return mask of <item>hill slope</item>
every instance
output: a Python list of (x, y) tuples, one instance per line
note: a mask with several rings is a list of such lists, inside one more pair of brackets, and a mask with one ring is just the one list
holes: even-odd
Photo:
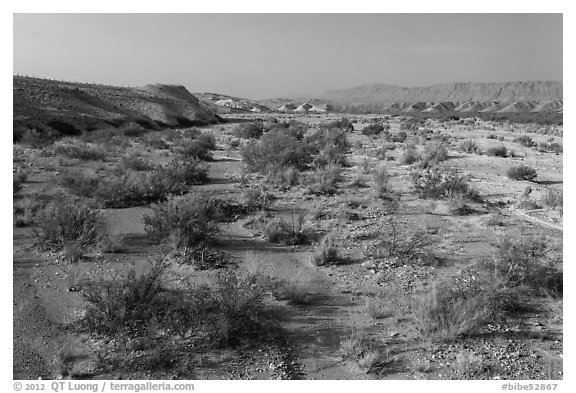
[(426, 87), (414, 87), (410, 88), (381, 84), (373, 84), (355, 87), (350, 89), (330, 90), (322, 94), (318, 98), (345, 103), (383, 103), (406, 102), (463, 102), (467, 101), (482, 102), (498, 101), (512, 104), (519, 101), (558, 101), (563, 99), (563, 88), (561, 82), (537, 81), (532, 82), (486, 83), (453, 83), (443, 84)]
[(57, 81), (37, 78), (13, 76), (14, 128), (52, 129), (67, 134), (73, 134), (82, 131), (121, 125), (131, 123), (137, 123), (146, 128), (180, 127), (201, 124), (216, 123), (221, 119), (204, 106), (189, 92), (183, 86), (163, 85), (150, 85), (140, 88), (111, 86)]

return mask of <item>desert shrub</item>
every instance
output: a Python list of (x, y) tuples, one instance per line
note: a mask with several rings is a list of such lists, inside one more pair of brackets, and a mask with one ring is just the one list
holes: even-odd
[(506, 174), (508, 178), (515, 180), (526, 180), (530, 181), (536, 178), (537, 174), (535, 170), (529, 166), (523, 165), (519, 165), (511, 167), (507, 170)]
[(275, 172), (282, 168), (293, 167), (300, 170), (305, 169), (312, 159), (310, 152), (303, 143), (291, 136), (278, 131), (271, 131), (262, 136), (261, 141), (251, 141), (242, 147), (240, 152), (243, 160), (250, 172), (259, 172), (263, 173), (270, 172)]
[(547, 142), (542, 142), (537, 145), (537, 150), (541, 151), (542, 152), (550, 152), (558, 154), (563, 152), (563, 146), (560, 144), (556, 142), (546, 143)]
[(62, 195), (57, 195), (53, 200), (37, 213), (37, 219), (40, 230), (38, 234), (40, 246), (44, 249), (48, 249), (58, 251), (69, 245), (74, 244), (84, 247), (88, 247), (94, 245), (104, 230), (98, 211), (91, 206), (88, 201), (74, 198), (66, 198)]
[(300, 177), (300, 173), (298, 169), (294, 167), (290, 166), (289, 167), (283, 168), (277, 171), (275, 178), (276, 183), (283, 186), (288, 187), (294, 186), (298, 184)]
[(499, 147), (494, 147), (488, 148), (485, 153), (489, 156), (502, 157), (507, 157), (508, 154), (507, 149), (505, 146), (497, 146)]
[(14, 141), (23, 145), (28, 146), (32, 148), (38, 149), (52, 145), (58, 138), (57, 134), (48, 130), (26, 129), (22, 131), (17, 133), (15, 127), (14, 132)]
[(498, 245), (498, 250), (496, 258), (492, 261), (486, 263), (489, 270), (494, 269), (497, 275), (503, 279), (507, 287), (527, 287), (541, 294), (549, 294), (557, 296), (562, 296), (563, 290), (563, 280), (562, 265), (561, 261), (555, 260), (548, 255), (550, 251), (546, 240), (542, 238), (527, 237), (514, 240), (507, 238), (503, 239)]
[(15, 194), (19, 192), (22, 188), (22, 184), (26, 182), (27, 177), (27, 173), (21, 170), (20, 170), (13, 172), (13, 194)]
[(390, 176), (388, 172), (384, 166), (380, 166), (376, 168), (376, 169), (373, 175), (373, 179), (374, 183), (375, 191), (378, 198), (385, 198), (389, 195), (391, 191), (390, 180)]
[(96, 176), (87, 174), (74, 170), (61, 171), (59, 183), (76, 195), (91, 198), (95, 195), (100, 183), (100, 179)]
[(197, 194), (198, 195), (175, 196), (162, 203), (158, 204), (152, 206), (153, 213), (144, 217), (145, 228), (148, 235), (153, 241), (161, 242), (169, 240), (176, 249), (190, 248), (193, 249), (206, 244), (217, 230), (214, 221), (217, 214), (214, 203), (212, 200), (203, 195)]
[(563, 192), (558, 190), (550, 189), (546, 192), (546, 193), (541, 202), (546, 206), (552, 208), (559, 207), (563, 208)]
[(14, 221), (14, 225), (18, 227), (22, 227), (27, 226), (31, 224), (36, 221), (36, 217), (39, 211), (44, 207), (44, 203), (36, 199), (24, 199), (18, 203), (14, 202), (13, 211), (15, 216)]
[[(361, 134), (367, 136), (378, 135), (385, 130), (385, 128), (383, 124), (379, 123), (375, 123), (369, 125), (362, 129)], [(388, 126), (387, 124), (388, 128), (389, 130), (389, 124)]]
[(209, 133), (202, 133), (195, 138), (196, 142), (200, 144), (200, 146), (201, 146), (208, 150), (216, 150), (217, 146), (216, 144), (216, 140), (213, 134)]
[(530, 136), (522, 136), (513, 139), (513, 142), (518, 143), (526, 147), (531, 147), (536, 144), (535, 143)]
[(463, 152), (471, 154), (472, 153), (477, 153), (479, 150), (478, 146), (475, 141), (471, 140), (464, 140), (466, 141), (462, 141), (459, 145), (459, 150)]
[(304, 140), (305, 145), (310, 154), (314, 155), (313, 164), (316, 166), (326, 166), (332, 164), (336, 164), (342, 166), (346, 166), (345, 156), (349, 151), (350, 146), (345, 131), (339, 128), (334, 128), (322, 127), (312, 134), (308, 135)]
[(382, 319), (387, 317), (391, 315), (391, 309), (389, 305), (382, 297), (382, 295), (370, 298), (367, 304), (366, 310), (369, 315), (374, 319)]
[(196, 140), (189, 140), (187, 139), (182, 145), (179, 149), (178, 152), (183, 158), (188, 160), (190, 159), (194, 160), (211, 161), (213, 158), (211, 153), (206, 146), (202, 143)]
[(315, 182), (309, 186), (309, 191), (317, 195), (332, 195), (336, 193), (338, 185), (341, 179), (342, 168), (335, 164), (331, 164), (324, 167), (321, 167), (317, 169), (313, 177)]
[(391, 140), (394, 142), (398, 143), (402, 143), (406, 140), (408, 135), (407, 134), (405, 131), (400, 131), (391, 135)]
[(413, 172), (412, 177), (413, 185), (416, 192), (421, 198), (429, 198), (436, 199), (449, 198), (460, 195), (472, 198), (478, 198), (477, 193), (471, 189), (467, 179), (459, 175), (456, 170), (440, 170), (436, 167), (422, 172)]
[(414, 163), (420, 160), (420, 156), (417, 152), (416, 147), (412, 145), (406, 146), (401, 153), (400, 158), (400, 162), (404, 164), (409, 165)]
[(257, 139), (261, 137), (265, 131), (265, 127), (263, 121), (255, 121), (253, 122), (241, 123), (235, 126), (231, 134), (239, 138), (248, 139)]
[(495, 134), (490, 134), (485, 138), (490, 139), (498, 139), (498, 136)]
[(123, 157), (120, 163), (125, 168), (137, 171), (149, 171), (154, 169), (154, 165), (150, 162), (146, 160), (137, 152), (133, 152), (125, 157)]
[(401, 260), (403, 264), (407, 261), (425, 264), (437, 263), (436, 259), (431, 251), (433, 240), (428, 234), (420, 230), (410, 231), (406, 229), (402, 229), (398, 223), (392, 217), (381, 227), (381, 233), (378, 241), (366, 248), (365, 252), (365, 256), (378, 259), (387, 258), (395, 258)]
[(147, 133), (142, 139), (143, 143), (151, 148), (163, 150), (170, 149), (170, 144), (160, 135), (156, 133)]
[(54, 149), (55, 153), (72, 159), (89, 160), (105, 161), (106, 157), (106, 152), (102, 148), (98, 147), (94, 147), (82, 142), (78, 140), (73, 142), (71, 141), (60, 141), (56, 143)]
[(326, 123), (322, 124), (321, 124), (320, 128), (323, 129), (339, 129), (345, 132), (349, 132), (354, 130), (354, 126), (353, 124), (349, 119), (345, 118), (341, 118), (341, 119)]
[(335, 264), (341, 261), (338, 250), (334, 245), (332, 236), (326, 236), (321, 242), (319, 250), (313, 254), (313, 262), (315, 266), (322, 266), (326, 265)]
[(264, 210), (269, 209), (271, 205), (275, 199), (274, 195), (267, 191), (266, 187), (250, 187), (243, 192), (243, 200), (244, 204), (249, 211)]
[(420, 167), (425, 168), (435, 166), (440, 162), (448, 159), (448, 155), (447, 148), (446, 144), (441, 142), (437, 142), (427, 146), (420, 160)]
[(153, 195), (149, 190), (146, 177), (142, 176), (134, 176), (127, 173), (100, 179), (98, 182), (98, 186), (94, 193), (94, 197), (106, 208), (123, 208), (146, 205), (160, 198), (164, 198), (166, 195)]
[(278, 130), (295, 138), (295, 139), (302, 140), (304, 137), (309, 127), (304, 123), (292, 120), (288, 122), (282, 122), (276, 123), (270, 126), (270, 131)]
[(378, 348), (367, 338), (366, 333), (357, 328), (353, 328), (351, 334), (340, 342), (340, 353), (343, 360), (351, 361), (355, 363), (362, 372), (369, 373), (381, 368), (382, 358), (383, 356)]
[(296, 214), (292, 213), (290, 222), (282, 218), (279, 218), (267, 225), (264, 229), (264, 233), (269, 242), (276, 243), (281, 243), (291, 245), (306, 244), (310, 239), (310, 233), (304, 224), (304, 218), (302, 214)]
[(163, 200), (169, 195), (179, 195), (187, 193), (193, 185), (204, 184), (208, 179), (208, 171), (206, 166), (199, 162), (194, 160), (184, 160), (174, 159), (167, 165), (158, 167), (147, 176), (145, 184), (146, 186), (146, 191), (150, 196), (150, 201)]
[(450, 285), (434, 283), (428, 290), (422, 292), (414, 297), (410, 305), (411, 313), (416, 324), (416, 330), (423, 338), (432, 340), (449, 341), (476, 333), (492, 318), (493, 312), (487, 292), (477, 291), (475, 287), (464, 290), (455, 290)]

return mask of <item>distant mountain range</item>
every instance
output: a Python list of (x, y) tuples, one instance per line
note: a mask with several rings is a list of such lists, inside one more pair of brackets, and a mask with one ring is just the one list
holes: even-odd
[(534, 101), (538, 102), (549, 101), (563, 101), (563, 88), (561, 82), (541, 81), (533, 82), (483, 83), (450, 83), (424, 87), (403, 87), (381, 84), (373, 84), (360, 86), (347, 89), (330, 90), (320, 94), (317, 98), (343, 103), (395, 103), (402, 102), (406, 103), (427, 102), (439, 103), (444, 102), (492, 102), (511, 103), (519, 101)]

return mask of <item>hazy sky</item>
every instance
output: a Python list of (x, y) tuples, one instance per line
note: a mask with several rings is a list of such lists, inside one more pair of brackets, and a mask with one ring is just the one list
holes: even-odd
[(562, 14), (14, 14), (14, 73), (66, 80), (136, 86), (152, 83), (184, 84), (191, 92), (212, 92), (252, 98), (266, 98), (322, 92), (329, 89), (350, 87), (376, 82), (406, 86), (422, 86), (455, 81), (494, 82), (529, 80), (562, 80)]

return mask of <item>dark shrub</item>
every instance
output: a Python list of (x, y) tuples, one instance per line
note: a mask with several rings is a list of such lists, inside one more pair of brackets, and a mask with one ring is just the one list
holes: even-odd
[(447, 148), (446, 144), (442, 142), (436, 142), (427, 146), (421, 158), (420, 163), (420, 167), (425, 168), (435, 166), (440, 162), (448, 159), (448, 155)]
[(216, 140), (214, 136), (214, 135), (207, 133), (203, 133), (196, 137), (195, 139), (198, 144), (208, 150), (216, 150), (217, 146), (216, 145)]
[[(378, 123), (374, 123), (374, 124), (369, 125), (362, 129), (361, 133), (367, 136), (378, 135), (385, 130), (385, 128), (383, 124)], [(387, 124), (388, 128), (389, 130), (389, 124), (388, 126)]]
[(215, 206), (213, 201), (205, 196), (197, 194), (197, 195), (176, 196), (169, 198), (166, 202), (153, 206), (153, 215), (145, 216), (144, 219), (146, 230), (151, 239), (158, 242), (162, 242), (169, 239), (176, 249), (189, 248), (193, 248), (205, 245), (216, 231), (216, 227), (214, 223), (217, 213)]
[(84, 160), (95, 160), (104, 161), (106, 158), (106, 153), (102, 148), (89, 146), (89, 145), (79, 141), (72, 142), (71, 140), (67, 142), (60, 142), (55, 145), (55, 153), (58, 154), (63, 155), (69, 158)]
[(326, 123), (321, 125), (320, 128), (325, 129), (332, 129), (334, 128), (339, 129), (346, 132), (352, 131), (354, 130), (354, 126), (352, 122), (346, 118), (341, 118), (341, 119)]
[(265, 127), (263, 121), (254, 121), (256, 122), (241, 123), (236, 126), (232, 132), (234, 136), (245, 139), (257, 139), (261, 137), (265, 131)]
[(267, 133), (262, 137), (260, 141), (252, 141), (243, 146), (240, 152), (245, 163), (249, 171), (265, 173), (265, 172), (276, 171), (283, 168), (292, 167), (299, 169), (305, 169), (312, 159), (309, 151), (303, 143), (295, 138), (280, 131), (276, 130)]
[(274, 221), (265, 227), (264, 232), (268, 240), (273, 243), (283, 243), (289, 245), (293, 245), (304, 244), (308, 242), (310, 235), (308, 231), (304, 226), (304, 216), (299, 214), (297, 215), (292, 214), (290, 222), (280, 218)]
[(513, 139), (513, 142), (518, 143), (526, 147), (531, 147), (535, 144), (531, 137), (527, 136), (522, 136)]
[(80, 246), (85, 247), (95, 244), (103, 230), (98, 211), (91, 207), (87, 201), (78, 199), (72, 199), (66, 198), (62, 195), (57, 195), (54, 199), (38, 212), (37, 219), (40, 228), (39, 237), (42, 248), (54, 250), (58, 251), (71, 244), (76, 244)]
[(408, 135), (407, 134), (405, 131), (400, 131), (396, 133), (391, 135), (391, 139), (393, 142), (402, 143), (406, 140)]
[(270, 131), (274, 130), (278, 130), (283, 132), (299, 140), (303, 139), (309, 127), (305, 124), (297, 121), (292, 120), (288, 122), (282, 122), (276, 123), (270, 126)]
[(341, 179), (342, 168), (339, 165), (331, 164), (326, 166), (318, 168), (313, 176), (314, 182), (309, 188), (310, 192), (319, 195), (332, 195), (336, 193), (338, 184)]
[(136, 151), (121, 159), (121, 165), (126, 168), (137, 171), (149, 171), (154, 169), (154, 165), (148, 161), (147, 161), (140, 155)]
[(13, 173), (13, 194), (15, 194), (18, 192), (22, 189), (22, 184), (25, 182), (27, 177), (27, 173), (23, 171), (20, 170)]
[(536, 171), (532, 168), (525, 165), (517, 165), (519, 166), (514, 166), (508, 169), (506, 173), (507, 177), (514, 180), (526, 180), (531, 181), (537, 177)]
[(553, 208), (558, 207), (563, 207), (563, 192), (560, 190), (549, 189), (545, 195), (542, 200), (542, 202), (545, 206)]
[(212, 155), (210, 151), (206, 148), (204, 144), (196, 140), (186, 140), (177, 152), (184, 158), (189, 159), (207, 161), (212, 161)]
[(503, 157), (507, 157), (507, 150), (505, 146), (500, 146), (498, 147), (494, 147), (487, 149), (486, 154), (489, 156)]
[(421, 159), (421, 157), (418, 153), (415, 146), (411, 145), (407, 145), (403, 150), (400, 156), (400, 162), (404, 164), (409, 165), (414, 163)]
[(477, 198), (476, 193), (470, 189), (467, 179), (461, 176), (454, 170), (442, 171), (436, 168), (422, 172), (412, 172), (412, 179), (416, 193), (422, 198), (431, 198), (435, 199), (448, 198), (458, 196), (465, 196)]
[(347, 139), (345, 130), (337, 128), (331, 128), (323, 127), (312, 134), (307, 136), (304, 141), (306, 147), (314, 157), (313, 165), (320, 166), (325, 166), (331, 164), (336, 164), (342, 166), (346, 166), (346, 161), (345, 156), (349, 151), (350, 146)]

